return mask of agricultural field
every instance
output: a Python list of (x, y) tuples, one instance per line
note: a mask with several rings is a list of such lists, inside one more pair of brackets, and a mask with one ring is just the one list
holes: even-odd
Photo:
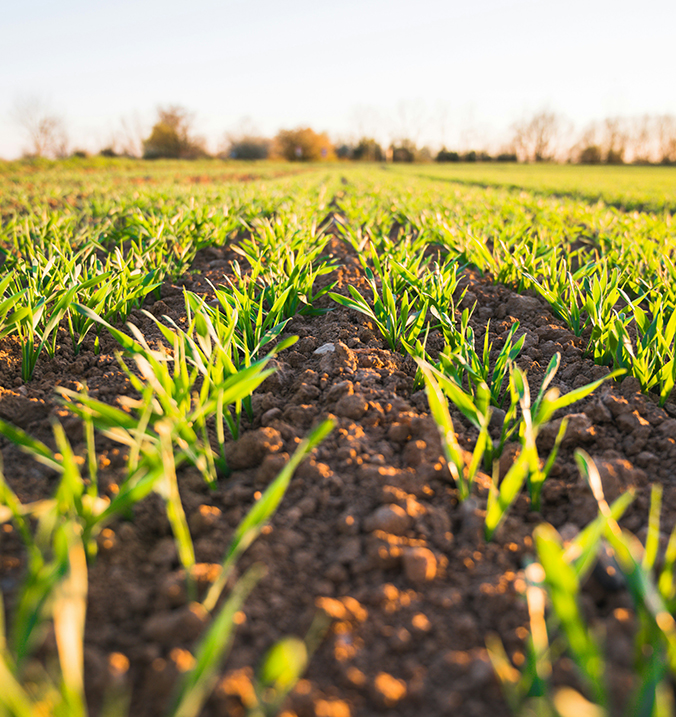
[(673, 677), (676, 672), (676, 392), (676, 230), (672, 218), (674, 169), (643, 170), (637, 188), (611, 172), (598, 184), (579, 167), (556, 183), (553, 168), (515, 168), (504, 183), (455, 176), (445, 167), (94, 161), (0, 166), (0, 451), (0, 715), (364, 717), (368, 715), (671, 715), (674, 711)]
[(544, 195), (551, 194), (578, 199), (588, 202), (601, 202), (628, 211), (636, 210), (660, 213), (666, 210), (673, 214), (676, 209), (676, 168), (669, 166), (583, 166), (579, 165), (492, 163), (450, 163), (438, 165), (414, 165), (404, 169), (412, 174), (472, 185), (488, 187), (501, 187), (535, 192)]

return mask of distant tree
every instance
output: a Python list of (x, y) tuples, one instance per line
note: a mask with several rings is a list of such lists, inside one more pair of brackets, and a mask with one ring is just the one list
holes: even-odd
[(343, 160), (348, 160), (353, 159), (354, 147), (347, 143), (343, 143), (335, 147), (334, 151), (337, 158)]
[(403, 139), (393, 143), (390, 148), (393, 163), (394, 162), (412, 162), (416, 160), (417, 149), (415, 143), (408, 139)]
[(30, 150), (26, 153), (30, 156), (39, 157), (51, 156), (61, 158), (68, 156), (68, 139), (63, 119), (58, 115), (52, 112), (45, 101), (38, 97), (17, 98), (11, 113), (16, 124), (20, 126), (30, 141)]
[(168, 158), (192, 159), (207, 156), (203, 140), (192, 135), (192, 118), (186, 109), (179, 106), (172, 106), (165, 108), (158, 108), (158, 120), (152, 129), (149, 137), (143, 141), (143, 157), (147, 159)]
[(598, 145), (592, 144), (593, 145), (588, 145), (581, 150), (579, 157), (579, 162), (582, 164), (588, 164), (592, 165), (601, 163), (603, 158), (601, 149)]
[(477, 152), (475, 150), (471, 150), (462, 155), (462, 161), (467, 162), (477, 162), (478, 158)]
[(272, 140), (263, 137), (253, 136), (242, 136), (236, 137), (230, 136), (228, 139), (228, 145), (226, 151), (222, 152), (220, 156), (239, 160), (262, 160), (269, 158), (272, 142)]
[(542, 110), (529, 119), (522, 120), (512, 125), (513, 135), (512, 143), (521, 159), (527, 162), (533, 161), (538, 162), (552, 160), (554, 155), (554, 146), (560, 131), (561, 120), (557, 114)]
[(658, 161), (666, 165), (676, 163), (676, 118), (671, 115), (662, 115), (657, 118), (656, 124), (657, 126), (656, 137), (658, 148)]
[(326, 133), (318, 134), (310, 128), (299, 128), (294, 130), (281, 130), (275, 138), (274, 143), (275, 153), (288, 161), (318, 161), (335, 158), (335, 154), (331, 143)]
[(608, 164), (623, 164), (629, 140), (629, 133), (625, 121), (619, 117), (613, 117), (604, 119), (602, 131), (603, 137), (604, 161)]
[(517, 162), (518, 158), (516, 153), (507, 151), (508, 152), (502, 152), (498, 154), (496, 158), (495, 158), (497, 162)]
[(440, 163), (451, 162), (460, 162), (460, 156), (458, 152), (454, 151), (449, 151), (444, 146), (437, 154), (435, 161)]
[(375, 162), (382, 162), (385, 158), (384, 152), (381, 146), (375, 139), (367, 137), (362, 137), (352, 151), (352, 158), (356, 160)]

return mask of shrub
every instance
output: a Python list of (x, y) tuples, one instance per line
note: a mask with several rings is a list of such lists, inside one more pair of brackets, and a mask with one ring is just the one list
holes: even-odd
[(275, 138), (274, 143), (275, 154), (289, 161), (317, 161), (335, 158), (332, 145), (326, 133), (317, 134), (310, 128), (299, 128), (294, 130), (281, 130)]
[(383, 150), (379, 143), (375, 139), (365, 137), (361, 139), (352, 152), (352, 158), (356, 160), (378, 162), (382, 162), (385, 158)]
[(444, 146), (438, 153), (434, 161), (441, 162), (460, 162), (460, 156), (458, 152), (452, 151), (448, 151)]
[(150, 136), (143, 143), (143, 157), (147, 159), (166, 158), (197, 159), (196, 158), (208, 156), (202, 139), (191, 136), (191, 127), (192, 119), (186, 109), (178, 106), (171, 106), (164, 109), (158, 108), (158, 122), (153, 126)]
[(260, 160), (269, 158), (272, 141), (266, 138), (253, 136), (243, 136), (236, 139), (230, 139), (230, 143), (226, 155), (230, 158), (240, 160)]
[(597, 145), (588, 145), (581, 151), (579, 161), (582, 164), (600, 164), (602, 160), (602, 155), (601, 148)]
[(416, 157), (417, 149), (414, 143), (411, 140), (405, 139), (396, 144), (392, 144), (390, 148), (392, 155), (392, 162), (413, 162)]
[(606, 156), (606, 163), (610, 165), (619, 165), (624, 164), (624, 150), (622, 149), (617, 150), (613, 149), (609, 149)]

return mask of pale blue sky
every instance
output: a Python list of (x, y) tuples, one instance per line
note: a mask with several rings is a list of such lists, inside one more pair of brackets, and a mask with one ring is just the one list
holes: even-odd
[(307, 125), (345, 139), (363, 130), (385, 141), (406, 131), (422, 142), (453, 145), (502, 140), (512, 122), (543, 107), (565, 114), (578, 127), (611, 114), (676, 113), (676, 44), (673, 39), (676, 16), (675, 0), (648, 0), (642, 3), (619, 0), (497, 0), (392, 2), (385, 0), (344, 0), (340, 2), (249, 0), (192, 0), (58, 1), (24, 0), (5, 4), (0, 21), (0, 157), (16, 157), (28, 144), (10, 114), (19, 97), (37, 96), (65, 118), (72, 144), (95, 150), (108, 142), (124, 117), (149, 129), (159, 104), (182, 104), (195, 113), (195, 127), (215, 149), (224, 134), (248, 116), (262, 133), (273, 134), (280, 128)]

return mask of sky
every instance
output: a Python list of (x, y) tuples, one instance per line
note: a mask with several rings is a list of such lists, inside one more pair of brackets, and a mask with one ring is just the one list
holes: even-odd
[(462, 149), (507, 142), (511, 124), (543, 109), (560, 113), (577, 129), (608, 116), (676, 113), (676, 43), (672, 40), (676, 19), (675, 0), (537, 0), (464, 0), (400, 2), (393, 0), (285, 0), (193, 0), (189, 3), (172, 0), (59, 0), (26, 0), (5, 4), (0, 21), (0, 157), (17, 158), (30, 144), (16, 117), (16, 107), (30, 100), (63, 119), (72, 146), (93, 151), (110, 144), (124, 123), (138, 135), (148, 134), (159, 106), (180, 105), (194, 113), (194, 128), (215, 151), (226, 134), (251, 126), (263, 135), (273, 135), (281, 128), (304, 126), (329, 133), (334, 140), (348, 140), (367, 133), (385, 143), (405, 134), (420, 144)]

